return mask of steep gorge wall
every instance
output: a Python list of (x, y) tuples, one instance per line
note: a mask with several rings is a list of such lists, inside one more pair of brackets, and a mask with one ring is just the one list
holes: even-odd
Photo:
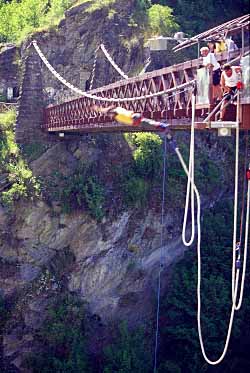
[[(97, 314), (106, 326), (112, 320), (127, 319), (133, 325), (151, 317), (155, 309), (155, 292), (161, 248), (160, 241), (161, 230), (160, 219), (160, 186), (146, 208), (140, 209), (134, 206), (125, 209), (115, 188), (117, 166), (125, 170), (132, 158), (132, 150), (121, 135), (80, 136), (68, 141), (52, 141), (40, 131), (43, 104), (63, 101), (71, 94), (56, 81), (42, 64), (32, 47), (27, 51), (28, 41), (22, 48), (22, 56), (27, 57), (24, 67), (23, 83), (16, 132), (17, 138), (21, 143), (38, 142), (49, 142), (49, 149), (30, 163), (34, 175), (43, 179), (53, 179), (54, 173), (59, 171), (65, 178), (70, 178), (80, 163), (93, 166), (94, 171), (103, 181), (108, 197), (105, 217), (98, 223), (91, 217), (86, 209), (79, 210), (66, 214), (58, 202), (44, 198), (33, 201), (20, 201), (16, 204), (14, 213), (10, 215), (1, 206), (0, 213), (0, 261), (1, 273), (0, 284), (1, 294), (10, 306), (11, 314), (3, 334), (3, 359), (23, 371), (22, 365), (27, 353), (40, 348), (34, 344), (34, 335), (43, 323), (48, 309), (60, 292), (72, 292), (88, 303), (90, 313)], [(102, 41), (115, 52), (115, 60), (127, 72), (143, 62), (143, 48), (140, 44), (128, 51), (117, 42), (117, 30), (112, 29), (107, 17), (107, 10), (100, 10), (86, 20), (83, 6), (70, 10), (59, 26), (58, 32), (40, 33), (35, 36), (44, 54), (59, 73), (76, 86), (83, 88), (91, 72), (95, 48)], [(163, 290), (166, 286), (172, 265), (183, 255), (184, 248), (180, 239), (184, 198), (176, 207), (174, 200), (168, 201), (164, 227), (164, 253)], [(218, 163), (226, 159), (227, 146), (221, 140), (220, 145), (208, 136), (197, 140), (197, 150)], [(99, 56), (95, 84), (100, 86), (119, 78), (104, 56)], [(204, 205), (210, 206), (229, 188), (224, 183), (220, 189), (215, 190), (213, 198), (206, 196)], [(185, 143), (188, 139), (188, 133), (179, 135), (179, 141)], [(131, 30), (122, 22), (121, 31), (129, 34)]]

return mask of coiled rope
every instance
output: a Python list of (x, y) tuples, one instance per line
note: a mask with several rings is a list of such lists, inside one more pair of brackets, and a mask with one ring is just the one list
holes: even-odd
[[(208, 358), (205, 351), (203, 339), (202, 335), (201, 320), (201, 209), (200, 196), (197, 188), (194, 182), (193, 177), (191, 180), (191, 186), (194, 190), (196, 196), (197, 208), (197, 244), (198, 266), (197, 294), (197, 314), (198, 332), (200, 344), (203, 356), (207, 363), (211, 365), (216, 365), (220, 363), (224, 358), (226, 354), (228, 347), (229, 342), (231, 335), (232, 327), (234, 319), (235, 307), (237, 291), (238, 287), (239, 275), (239, 269), (236, 270), (235, 292), (231, 309), (230, 319), (227, 334), (225, 345), (222, 353), (219, 359), (213, 361)], [(175, 150), (187, 177), (187, 178), (191, 177), (189, 171), (178, 148), (175, 149)]]
[(185, 83), (176, 87), (161, 91), (152, 93), (150, 94), (137, 97), (117, 98), (106, 98), (90, 94), (81, 90), (65, 80), (51, 65), (43, 54), (38, 46), (36, 41), (33, 41), (32, 43), (36, 51), (45, 65), (54, 76), (63, 84), (73, 91), (80, 95), (96, 101), (105, 102), (119, 103), (126, 102), (132, 102), (146, 99), (159, 96), (181, 90), (184, 88), (194, 86), (195, 80)]
[[(199, 340), (203, 356), (207, 363), (211, 365), (217, 365), (223, 360), (226, 354), (231, 334), (235, 310), (239, 309), (236, 303), (238, 289), (240, 268), (236, 268), (236, 255), (235, 251), (237, 224), (237, 205), (238, 183), (238, 161), (239, 139), (239, 95), (238, 93), (237, 108), (236, 146), (235, 175), (234, 222), (233, 254), (232, 271), (232, 305), (226, 340), (222, 354), (217, 360), (213, 361), (208, 358), (206, 354), (202, 335), (201, 320), (201, 214), (200, 210), (201, 210), (200, 196), (198, 191), (194, 182), (194, 155), (191, 153), (194, 152), (194, 116), (192, 115), (190, 150), (190, 159), (191, 167), (189, 163), (189, 169), (187, 169), (186, 165), (177, 147), (175, 149), (176, 153), (187, 176), (188, 180), (187, 184), (190, 184), (195, 194), (197, 203), (197, 244), (198, 266), (197, 295), (197, 317)], [(248, 234), (249, 232), (249, 216), (250, 182), (248, 179), (248, 194), (247, 201), (248, 201), (246, 221), (245, 244), (244, 269), (246, 264)], [(241, 295), (239, 304), (241, 304), (243, 293), (245, 273), (242, 277)], [(194, 233), (189, 242), (183, 241), (186, 246), (190, 246), (193, 242), (194, 238)], [(183, 235), (185, 239), (186, 227), (186, 223), (184, 218)], [(194, 210), (193, 206), (191, 206), (192, 210), (192, 224), (194, 224), (193, 214)], [(195, 105), (194, 99), (192, 101), (192, 109)], [(185, 213), (188, 208), (188, 204), (186, 202)]]

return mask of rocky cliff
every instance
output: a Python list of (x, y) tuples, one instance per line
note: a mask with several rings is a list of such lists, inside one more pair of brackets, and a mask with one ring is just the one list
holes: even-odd
[[(23, 371), (22, 364), (28, 352), (39, 347), (34, 343), (34, 335), (46, 318), (46, 311), (61, 292), (72, 292), (87, 303), (90, 314), (96, 314), (106, 326), (110, 321), (127, 319), (132, 325), (151, 318), (155, 308), (155, 294), (161, 248), (160, 242), (161, 228), (161, 189), (160, 182), (152, 188), (148, 203), (141, 207), (123, 204), (116, 172), (122, 175), (133, 160), (133, 150), (122, 135), (83, 136), (61, 141), (40, 137), (41, 104), (61, 101), (69, 94), (38, 61), (32, 50), (29, 55), (29, 62), (25, 66), (17, 129), (21, 138), (37, 145), (46, 140), (46, 149), (34, 157), (27, 156), (33, 174), (40, 179), (43, 190), (40, 198), (31, 201), (21, 200), (16, 202), (14, 210), (10, 213), (2, 206), (0, 210), (0, 290), (10, 312), (3, 334), (3, 360)], [(90, 14), (84, 13), (87, 5), (83, 4), (68, 11), (57, 31), (39, 33), (36, 37), (44, 53), (53, 66), (68, 80), (78, 86), (83, 87), (91, 72), (95, 48), (102, 41), (112, 50), (116, 50), (114, 58), (126, 73), (140, 67), (144, 60), (143, 49), (138, 38), (126, 48), (119, 40), (119, 32), (126, 33), (126, 40), (132, 39), (132, 31), (122, 17), (118, 17), (116, 28), (111, 27), (115, 20), (109, 20), (109, 8), (104, 8)], [(80, 164), (97, 176), (105, 187), (104, 215), (98, 221), (92, 217), (85, 205), (72, 211), (65, 211), (60, 200), (51, 195), (50, 183), (56, 178), (56, 173), (67, 179), (71, 179)], [(172, 194), (167, 201), (167, 209), (164, 222), (164, 246), (163, 291), (166, 287), (172, 266), (183, 254), (184, 248), (181, 241), (181, 231), (184, 196)], [(198, 152), (203, 155), (205, 169), (207, 160), (213, 161), (220, 169), (220, 163), (227, 151), (224, 141), (214, 142), (206, 135), (197, 141)], [(100, 55), (97, 65), (95, 86), (109, 83), (118, 77), (105, 58)], [(231, 177), (231, 170), (224, 178), (223, 174), (204, 199), (204, 207), (210, 206), (224, 193), (228, 192), (227, 184), (220, 184)], [(133, 2), (128, 2), (125, 8), (119, 9), (123, 16), (129, 13)], [(182, 143), (187, 143), (188, 134), (181, 134), (178, 139)], [(53, 185), (53, 192), (60, 193), (61, 184)], [(23, 57), (26, 53), (27, 42), (20, 50)], [(30, 137), (29, 130), (34, 127), (38, 130)], [(28, 110), (30, 100), (32, 108)]]

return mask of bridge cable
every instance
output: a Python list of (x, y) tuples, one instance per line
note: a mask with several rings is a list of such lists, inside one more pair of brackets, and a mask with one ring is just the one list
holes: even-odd
[(105, 44), (101, 44), (100, 47), (106, 57), (110, 63), (115, 69), (124, 79), (128, 79), (129, 78), (119, 67), (114, 61), (106, 49), (104, 45)]
[(145, 64), (143, 68), (139, 73), (138, 76), (139, 76), (143, 75), (146, 71), (148, 67), (151, 63), (152, 61), (151, 62), (151, 58), (150, 55), (144, 63), (145, 63)]
[(161, 247), (160, 252), (160, 258), (159, 269), (158, 280), (157, 301), (157, 305), (156, 326), (155, 340), (154, 361), (154, 373), (158, 372), (157, 371), (157, 356), (158, 350), (159, 328), (159, 323), (160, 303), (161, 281), (161, 273), (163, 269), (163, 258), (164, 260), (163, 251), (164, 222), (165, 212), (165, 200), (166, 178), (166, 162), (167, 140), (166, 135), (165, 133), (164, 140), (163, 165), (163, 171), (162, 192), (161, 214), (161, 230), (160, 243)]
[(148, 98), (160, 96), (169, 93), (182, 90), (184, 88), (193, 86), (196, 80), (195, 79), (189, 82), (180, 85), (176, 87), (161, 91), (152, 93), (151, 94), (135, 97), (112, 98), (107, 98), (90, 94), (81, 90), (65, 80), (51, 65), (43, 54), (38, 46), (36, 40), (31, 43), (33, 45), (36, 51), (45, 65), (54, 76), (63, 84), (73, 91), (80, 95), (85, 97), (96, 101), (107, 102), (117, 103), (126, 102), (130, 102), (148, 99)]
[(94, 54), (94, 59), (93, 66), (91, 74), (91, 79), (89, 88), (90, 90), (92, 89), (95, 76), (96, 67), (97, 61), (98, 53), (100, 46), (98, 46), (95, 51)]
[[(100, 47), (104, 54), (107, 58), (108, 60), (111, 64), (121, 76), (125, 79), (129, 79), (129, 78), (120, 68), (114, 61), (105, 47), (104, 44), (101, 44)], [(146, 70), (151, 63), (151, 59), (149, 56), (145, 62), (144, 62), (145, 64), (141, 71), (139, 72), (138, 76), (139, 76), (143, 75), (146, 71)]]

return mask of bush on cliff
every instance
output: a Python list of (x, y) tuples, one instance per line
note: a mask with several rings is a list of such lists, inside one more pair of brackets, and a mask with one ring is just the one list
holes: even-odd
[(1, 194), (1, 202), (5, 205), (11, 207), (14, 202), (20, 198), (33, 198), (38, 196), (39, 192), (39, 184), (37, 180), (33, 175), (27, 164), (21, 155), (20, 149), (15, 142), (14, 126), (16, 115), (15, 111), (8, 111), (10, 112), (0, 114), (0, 172), (5, 175), (6, 183), (5, 182), (6, 187)]

